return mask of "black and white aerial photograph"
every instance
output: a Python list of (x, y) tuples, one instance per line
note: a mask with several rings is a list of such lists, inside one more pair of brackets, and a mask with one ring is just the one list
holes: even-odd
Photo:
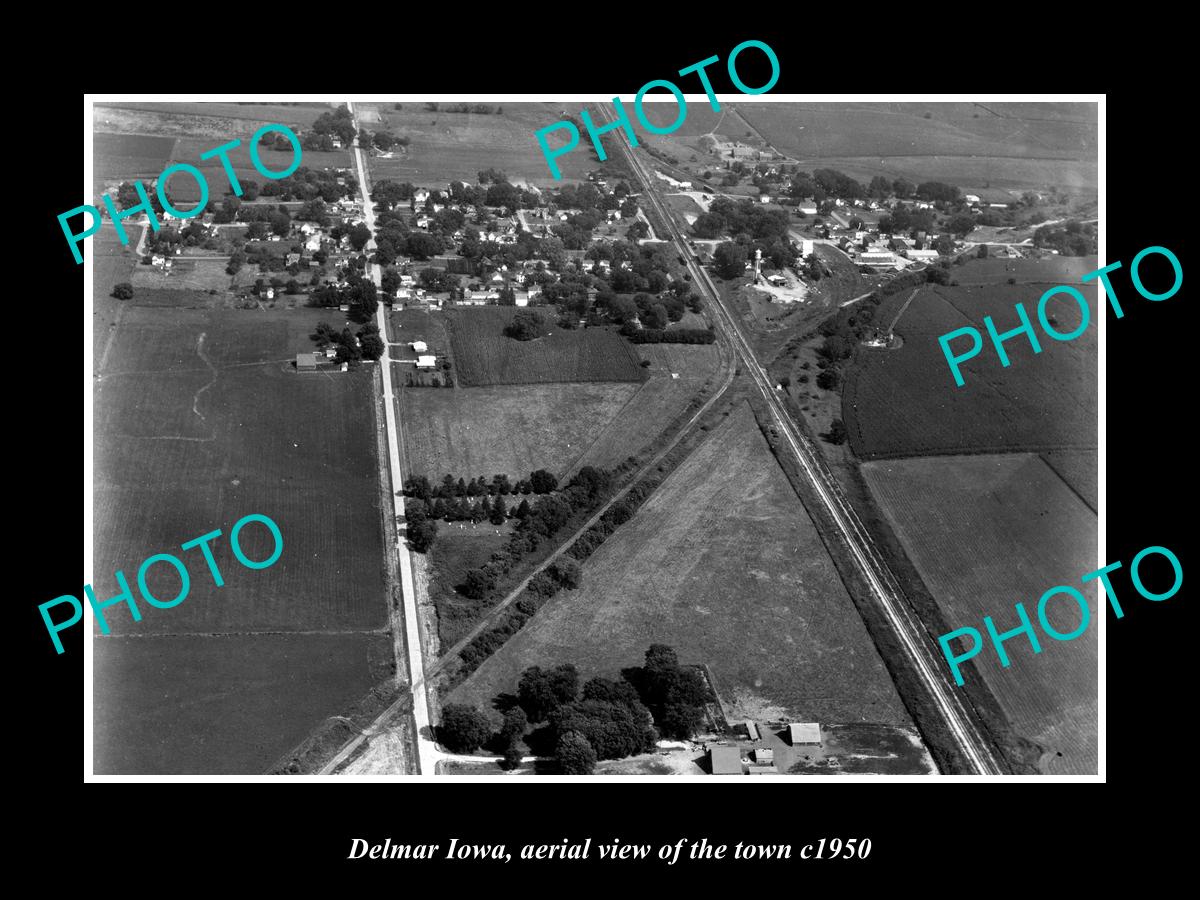
[[(1115, 325), (1103, 285), (1103, 119), (1098, 99), (810, 100), (795, 94), (704, 93), (687, 81), (686, 115), (665, 89), (623, 102), (479, 93), (477, 100), (287, 98), (265, 92), (181, 100), (90, 96), (90, 208), (61, 223), (91, 282), (91, 597), (79, 591), (91, 682), (87, 760), (94, 775), (480, 779), (934, 780), (944, 776), (1102, 776), (1098, 624), (1109, 608), (1099, 581), (1101, 514), (1099, 320)], [(1147, 290), (1169, 288), (1172, 263), (1160, 254), (1140, 263)], [(1145, 303), (1130, 284), (1130, 258), (1112, 279), (1128, 309)], [(49, 645), (72, 612), (66, 602), (45, 612)]]

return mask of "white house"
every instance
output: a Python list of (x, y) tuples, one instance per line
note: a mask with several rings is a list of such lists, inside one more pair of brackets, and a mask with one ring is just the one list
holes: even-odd
[(415, 353), (422, 354), (426, 353), (428, 349), (425, 341), (413, 341), (410, 345), (412, 349)]
[(980, 197), (976, 195), (970, 194), (966, 194), (963, 199), (969, 203), (980, 203)]
[(799, 205), (798, 208), (800, 212), (806, 215), (817, 215), (817, 207), (814, 203), (804, 202)]
[(310, 252), (315, 252), (320, 250), (321, 246), (321, 236), (318, 234), (313, 234), (305, 243), (305, 249)]
[(431, 369), (436, 367), (436, 356), (432, 355), (419, 355), (416, 365), (417, 369)]
[(771, 198), (769, 194), (759, 194), (759, 202), (765, 204), (771, 202)]
[(428, 190), (421, 188), (414, 191), (412, 198), (414, 204), (424, 204), (428, 199), (430, 195)]

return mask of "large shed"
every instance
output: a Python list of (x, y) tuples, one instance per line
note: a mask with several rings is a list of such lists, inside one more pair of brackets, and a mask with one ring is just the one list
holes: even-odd
[(716, 746), (709, 750), (711, 774), (716, 775), (744, 775), (741, 752), (737, 746)]

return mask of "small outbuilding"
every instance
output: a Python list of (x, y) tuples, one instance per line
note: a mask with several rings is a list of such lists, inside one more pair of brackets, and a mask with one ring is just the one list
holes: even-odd
[(741, 753), (740, 749), (736, 746), (714, 746), (709, 751), (711, 774), (716, 775), (744, 775)]
[(821, 741), (819, 723), (791, 723), (788, 727), (789, 738), (792, 745), (819, 745)]

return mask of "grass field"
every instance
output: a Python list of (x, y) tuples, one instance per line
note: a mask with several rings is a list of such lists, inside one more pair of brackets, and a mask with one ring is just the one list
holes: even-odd
[(529, 341), (520, 341), (503, 335), (503, 328), (518, 311), (515, 307), (495, 307), (453, 309), (449, 319), (458, 384), (467, 386), (567, 382), (639, 382), (647, 379), (635, 349), (614, 331), (606, 328), (562, 329), (555, 325), (552, 310), (539, 310), (546, 325), (545, 336)]
[[(942, 611), (948, 628), (981, 627), (983, 616), (992, 616), (1002, 631), (1018, 624), (1013, 604), (1020, 600), (1035, 621), (1037, 600), (1052, 585), (1079, 584), (1080, 576), (1097, 568), (1097, 516), (1034, 454), (1008, 454), (949, 457), (931, 457), (866, 463), (861, 468), (873, 494)], [(1004, 670), (989, 647), (972, 662), (1018, 732), (1044, 747), (1043, 772), (1079, 774), (1097, 772), (1097, 670), (1095, 589), (1087, 588), (1093, 623), (1081, 637), (1066, 643), (1043, 637), (1043, 652), (1035, 656), (1027, 641), (1018, 638), (1005, 644), (1012, 664)], [(1050, 622), (1062, 633), (1077, 627), (1080, 617), (1073, 603), (1061, 599), (1048, 607)]]
[(468, 702), (487, 707), (497, 693), (513, 690), (521, 670), (530, 665), (576, 664), (583, 679), (599, 673), (611, 678), (621, 667), (639, 664), (648, 644), (662, 641), (676, 648), (682, 663), (708, 664), (728, 714), (734, 718), (797, 719), (825, 722), (867, 721), (911, 725), (887, 673), (814, 528), (770, 452), (748, 407), (742, 406), (693, 452), (634, 516), (584, 564), (582, 588), (557, 594), (531, 621), (449, 696), (446, 702)]
[(175, 137), (138, 134), (120, 134), (98, 133), (93, 136), (94, 188), (98, 196), (102, 192), (106, 182), (132, 180), (141, 180), (147, 183), (158, 176), (168, 164), (176, 143)]
[[(391, 103), (362, 103), (361, 109), (365, 116), (375, 115), (379, 121), (363, 123), (371, 130), (389, 130), (412, 141), (404, 151), (389, 159), (374, 156), (369, 159), (370, 176), (375, 180), (388, 179), (439, 188), (456, 179), (474, 183), (479, 171), (492, 167), (504, 171), (511, 181), (522, 181), (542, 187), (557, 185), (533, 133), (563, 119), (562, 111), (578, 116), (582, 103), (574, 100), (557, 103), (504, 103), (501, 115), (482, 115), (426, 111), (423, 103), (404, 103), (402, 111), (396, 111)], [(565, 180), (579, 180), (598, 165), (586, 149), (586, 134), (577, 149), (557, 158)]]
[(987, 104), (987, 109), (971, 103), (736, 103), (736, 112), (783, 154), (800, 160), (805, 167), (835, 167), (864, 181), (877, 174), (916, 180), (940, 180), (966, 188), (1030, 187), (1056, 185), (1069, 191), (1094, 192), (1097, 184), (1097, 114), (1093, 104)]
[(1098, 512), (1098, 454), (1096, 450), (1059, 450), (1040, 453), (1043, 459), (1089, 507), (1094, 512)]
[(342, 714), (374, 684), (390, 675), (391, 640), (384, 634), (281, 635), (178, 636), (143, 639), (132, 637), (95, 640), (94, 765), (96, 774), (260, 774), (284, 752), (301, 741), (315, 725), (327, 717)]
[(184, 257), (178, 257), (174, 259), (169, 275), (154, 266), (135, 265), (130, 280), (136, 290), (141, 288), (162, 289), (166, 290), (225, 291), (229, 289), (232, 279), (226, 271), (227, 263), (223, 260), (190, 260)]
[[(274, 655), (295, 669), (311, 668), (321, 685), (313, 694), (314, 705), (295, 703), (287, 734), (264, 723), (244, 736), (269, 762), (292, 745), (295, 734), (319, 723), (336, 697), (358, 695), (364, 688), (366, 633), (381, 632), (387, 624), (370, 368), (347, 374), (300, 376), (290, 367), (296, 353), (312, 347), (308, 335), (323, 311), (240, 311), (142, 307), (137, 297), (127, 304), (95, 393), (94, 507), (95, 565), (92, 578), (99, 597), (116, 594), (115, 569), (134, 579), (141, 561), (219, 527), (224, 534), (214, 542), (214, 555), (226, 585), (215, 587), (201, 558), (184, 552), (192, 576), (191, 591), (184, 603), (167, 611), (143, 605), (143, 621), (134, 624), (123, 607), (114, 609), (109, 623), (116, 637), (96, 639), (115, 667), (140, 670), (166, 651), (158, 644), (165, 636), (252, 635), (258, 632), (310, 632)], [(191, 745), (204, 723), (242, 721), (240, 710), (268, 708), (285, 685), (278, 672), (196, 700), (196, 681), (226, 682), (226, 656), (206, 646), (186, 666), (160, 668), (155, 687), (172, 702), (149, 713), (136, 692), (108, 711), (115, 746), (108, 749), (132, 771), (151, 771), (173, 759), (195, 759)], [(285, 544), (281, 558), (267, 570), (251, 571), (234, 560), (227, 540), (232, 523), (250, 513), (266, 514), (278, 524)], [(148, 573), (151, 592), (166, 599), (176, 595), (179, 581), (169, 566), (157, 566)], [(272, 548), (267, 530), (248, 525), (243, 548), (251, 559), (265, 558)], [(228, 759), (213, 749), (203, 771), (227, 771), (244, 763), (244, 750), (232, 746)], [(181, 724), (144, 747), (132, 738), (153, 723), (174, 716)], [(339, 682), (330, 652), (340, 660), (344, 682)], [(232, 647), (255, 648), (252, 637)], [(346, 632), (363, 639), (347, 644)]]
[(575, 462), (576, 466), (591, 465), (610, 469), (631, 455), (636, 455), (697, 397), (699, 392), (708, 384), (710, 393), (716, 389), (718, 381), (719, 353), (716, 345), (642, 344), (637, 347), (638, 353), (652, 364), (648, 371), (651, 378), (639, 387), (628, 403)]
[(481, 601), (469, 599), (457, 593), (455, 587), (462, 583), (470, 569), (484, 565), (492, 554), (507, 542), (508, 532), (496, 536), (494, 527), (485, 522), (478, 525), (467, 523), (441, 523), (438, 537), (430, 556), (431, 574), (429, 591), (437, 611), (437, 622), (440, 647), (444, 650), (465, 635), (478, 620), (481, 606)]
[(501, 386), (447, 390), (419, 388), (402, 391), (401, 410), (407, 459), (412, 471), (438, 481), (447, 472), (468, 477), (506, 473), (514, 481), (541, 467), (562, 475), (598, 437), (638, 391), (638, 385), (626, 383)]
[[(1038, 330), (1043, 352), (1035, 355), (1026, 338), (1005, 343), (1011, 366), (1002, 368), (981, 322), (985, 315), (993, 315), (998, 331), (1019, 325), (1013, 304), (1021, 301), (1036, 325), (1036, 305), (1045, 285), (1019, 283), (953, 287), (928, 285), (919, 292), (894, 329), (904, 342), (897, 350), (873, 350), (861, 347), (847, 373), (843, 396), (843, 413), (854, 452), (861, 459), (935, 453), (1094, 448), (1097, 442), (1096, 297), (1094, 286), (1081, 289), (1093, 312), (1091, 324), (1081, 336), (1069, 342), (1052, 341)], [(964, 386), (957, 388), (937, 340), (941, 334), (970, 324), (984, 334), (984, 352), (963, 365)], [(1059, 332), (1073, 331), (1081, 319), (1075, 303), (1055, 299), (1047, 311), (1057, 317)], [(878, 320), (889, 322), (906, 295), (893, 297), (879, 309)]]

